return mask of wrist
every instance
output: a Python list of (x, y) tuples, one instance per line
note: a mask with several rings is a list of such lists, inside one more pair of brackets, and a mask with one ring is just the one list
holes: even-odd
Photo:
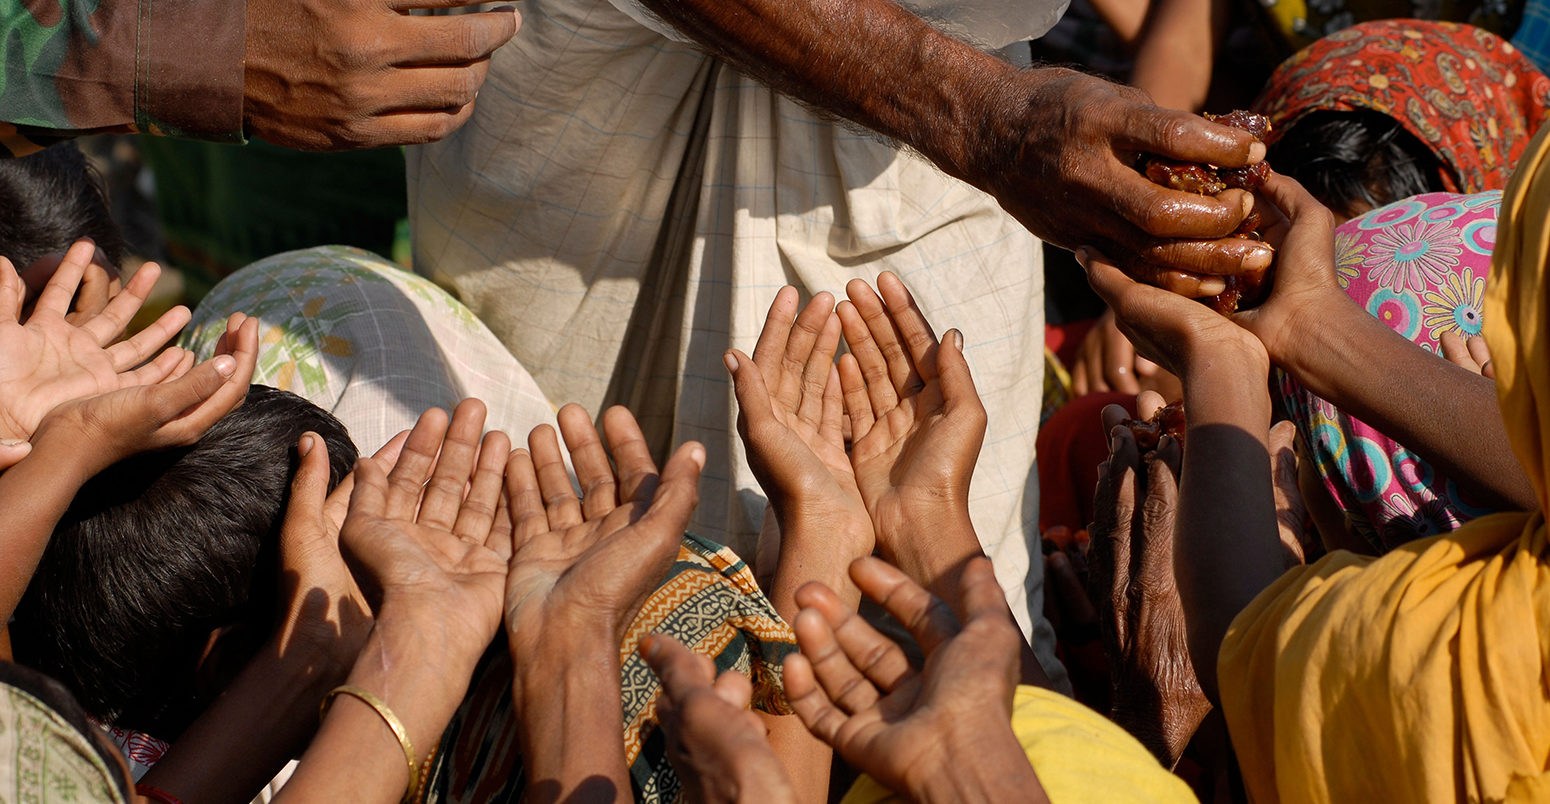
[(914, 800), (924, 802), (967, 802), (1046, 801), (1034, 770), (1008, 721), (978, 723), (972, 730), (952, 729), (967, 736), (963, 739), (949, 738), (949, 750), (941, 752), (942, 761), (918, 769), (906, 782)]

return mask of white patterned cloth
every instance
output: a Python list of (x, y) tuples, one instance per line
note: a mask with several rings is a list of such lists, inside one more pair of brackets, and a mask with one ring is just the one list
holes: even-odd
[(991, 423), (971, 491), (974, 521), (1020, 622), (1052, 675), (1063, 682), (1040, 594), (1034, 453), (1043, 374), (1043, 277), (1039, 243), (989, 196), (946, 175), (917, 155), (825, 119), (698, 51), (642, 27), (606, 0), (527, 0), (522, 33), (496, 53), (471, 121), (444, 141), (407, 150), (415, 269), (449, 288), (496, 333), (555, 404), (576, 400), (595, 412), (607, 404), (625, 404), (637, 413), (658, 456), (685, 439), (704, 442), (709, 458), (691, 531), (730, 546), (751, 561), (765, 503), (735, 435), (735, 401), (721, 356), (729, 346), (751, 352), (776, 289), (792, 283), (809, 295), (825, 289), (843, 298), (845, 282), (891, 269), (903, 278), (938, 331), (958, 326)]
[(411, 427), (423, 411), (436, 406), (449, 412), (464, 398), (477, 397), (488, 406), (486, 430), (503, 430), (519, 445), (538, 423), (554, 424), (554, 411), (534, 382), (493, 334), (463, 306), (436, 285), (374, 254), (354, 248), (327, 246), (275, 255), (248, 266), (219, 283), (201, 302), (182, 342), (202, 359), (209, 358), (231, 312), (242, 312), (259, 319), (260, 352), (253, 382), (291, 391), (330, 411), (346, 426), (361, 455), (371, 455), (396, 434)]

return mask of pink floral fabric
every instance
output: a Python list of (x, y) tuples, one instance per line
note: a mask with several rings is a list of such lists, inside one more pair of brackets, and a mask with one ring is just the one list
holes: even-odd
[[(1399, 201), (1342, 224), (1335, 233), (1337, 282), (1358, 304), (1400, 334), (1441, 357), (1440, 337), (1451, 330), (1467, 338), (1481, 333), (1484, 290), (1494, 244), (1501, 192), (1471, 194), (1433, 193)], [(1287, 411), (1297, 425), (1327, 489), (1345, 512), (1349, 526), (1381, 553), (1412, 540), (1450, 531), (1469, 520), (1493, 511), (1469, 500), (1452, 482), (1419, 457), (1374, 428), (1342, 412), (1283, 374), (1279, 382)]]

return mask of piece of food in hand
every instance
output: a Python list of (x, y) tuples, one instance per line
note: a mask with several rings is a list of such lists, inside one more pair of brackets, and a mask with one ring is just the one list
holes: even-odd
[[(1206, 195), (1216, 195), (1229, 188), (1242, 189), (1252, 192), (1260, 187), (1269, 176), (1269, 165), (1263, 161), (1250, 167), (1222, 169), (1214, 165), (1182, 162), (1148, 154), (1142, 161), (1141, 172), (1153, 183), (1176, 190)], [(1228, 316), (1241, 309), (1248, 309), (1263, 301), (1270, 282), (1270, 269), (1223, 277), (1226, 287), (1220, 294), (1199, 299), (1219, 313)], [(1204, 114), (1205, 119), (1246, 131), (1261, 141), (1271, 128), (1268, 117), (1245, 110), (1237, 110), (1223, 115)], [(1258, 232), (1261, 220), (1257, 210), (1252, 210), (1232, 235), (1238, 238), (1260, 240)]]
[(1157, 410), (1151, 418), (1145, 420), (1135, 419), (1127, 419), (1122, 423), (1130, 429), (1139, 451), (1144, 459), (1156, 450), (1162, 436), (1166, 435), (1171, 437), (1183, 447), (1187, 424), (1182, 401), (1177, 401), (1167, 405)]

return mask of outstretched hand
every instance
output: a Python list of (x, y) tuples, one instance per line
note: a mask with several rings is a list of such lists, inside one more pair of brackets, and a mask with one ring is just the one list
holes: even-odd
[(854, 536), (858, 555), (872, 551), (872, 525), (844, 444), (841, 384), (834, 360), (841, 332), (840, 320), (834, 313), (834, 297), (822, 291), (799, 314), (797, 289), (787, 286), (778, 293), (770, 309), (752, 359), (734, 349), (725, 356), (739, 404), (738, 431), (745, 444), (749, 465), (770, 499), (784, 537), (799, 531), (823, 534), (826, 539)]
[(685, 797), (692, 802), (795, 802), (796, 794), (767, 737), (764, 722), (750, 708), (752, 688), (748, 677), (733, 669), (717, 675), (710, 657), (693, 652), (671, 636), (652, 634), (642, 641), (640, 651), (664, 687), (656, 712), (668, 739), (668, 757), (685, 788)]
[[(948, 521), (960, 532), (968, 526), (969, 481), (986, 431), (986, 414), (963, 355), (961, 334), (950, 330), (947, 344), (940, 344), (907, 289), (895, 275), (885, 272), (878, 277), (881, 299), (863, 280), (852, 280), (846, 289), (850, 299), (837, 307), (850, 352), (838, 362), (841, 385), (852, 428), (851, 459), (861, 497), (869, 510), (882, 556), (914, 574), (912, 551), (925, 547), (910, 540)], [(980, 550), (976, 541), (958, 545), (965, 553), (951, 557), (958, 561)]]
[[(180, 306), (168, 311), (149, 327), (125, 341), (115, 342), (144, 303), (161, 271), (154, 263), (147, 263), (95, 315), (73, 316), (71, 305), (96, 248), (88, 239), (71, 245), (28, 316), (21, 318), (25, 292), (22, 281), (8, 260), (0, 258), (0, 383), (0, 439), (27, 441), (47, 414), (63, 403), (127, 388), (158, 383), (172, 377), (184, 356), (181, 350), (169, 349), (150, 363), (141, 364), (174, 337), (190, 318), (189, 310)], [(0, 468), (8, 464), (0, 453)]]
[(671, 565), (698, 497), (697, 484), (706, 457), (702, 446), (692, 441), (679, 447), (659, 476), (635, 417), (623, 407), (612, 408), (603, 415), (604, 445), (585, 410), (573, 403), (561, 409), (557, 418), (584, 494), (579, 500), (571, 483), (553, 429), (544, 424), (529, 436), (529, 451), (514, 451), (506, 469), (506, 486), (514, 532), (514, 548), (505, 585), (505, 626), (519, 688), (524, 672), (552, 658), (557, 645), (574, 643), (580, 639), (600, 640), (616, 655), (625, 629)]
[(404, 618), (405, 624), (437, 634), (445, 641), (437, 658), (469, 673), (496, 633), (501, 619), (507, 560), (511, 553), (511, 531), (500, 510), (503, 469), (511, 446), (507, 435), (495, 430), (481, 438), (486, 412), (484, 403), (471, 399), (460, 402), (449, 423), (445, 412), (434, 408), (421, 415), (389, 472), (373, 458), (357, 462), (348, 512), (339, 539), (367, 585), (368, 597), (377, 599), (376, 614), (380, 623), (390, 611)]
[(831, 590), (812, 583), (798, 593), (804, 608), (795, 626), (802, 653), (787, 657), (784, 667), (787, 696), (799, 717), (816, 736), (833, 746), (842, 758), (889, 788), (923, 801), (939, 800), (938, 787), (964, 789), (964, 781), (1008, 785), (986, 800), (1039, 800), (1043, 793), (1010, 726), (1011, 705), (1017, 681), (1020, 638), (988, 561), (978, 558), (965, 567), (961, 627), (948, 606), (884, 561), (868, 557), (852, 564), (852, 577), (862, 590), (908, 628), (927, 657), (922, 671), (914, 670), (901, 649), (840, 603)]

